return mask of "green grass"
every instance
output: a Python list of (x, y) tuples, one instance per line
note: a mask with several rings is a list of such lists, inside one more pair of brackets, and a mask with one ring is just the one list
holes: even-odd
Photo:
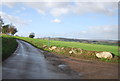
[(114, 62), (118, 63), (120, 60), (114, 60), (103, 58), (99, 59), (104, 62)]
[(6, 36), (1, 36), (2, 40), (2, 61), (9, 57), (16, 49), (18, 44), (15, 39), (11, 36), (8, 36), (4, 35)]
[[(89, 44), (76, 42), (72, 42), (58, 41), (50, 40), (50, 44), (51, 46), (66, 47), (79, 48), (90, 51), (105, 51), (110, 52), (116, 55), (116, 56), (120, 56), (118, 53), (118, 46), (103, 45), (95, 44)], [(48, 45), (48, 40), (36, 39), (29, 38), (25, 37), (16, 37), (16, 38), (24, 40), (30, 43), (39, 48), (42, 48), (42, 45)]]

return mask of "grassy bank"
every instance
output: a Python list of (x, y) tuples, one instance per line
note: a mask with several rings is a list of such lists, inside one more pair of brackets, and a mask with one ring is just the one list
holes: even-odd
[[(50, 46), (65, 47), (75, 48), (79, 48), (90, 51), (105, 51), (110, 52), (117, 56), (120, 56), (118, 53), (118, 46), (103, 45), (95, 44), (89, 44), (76, 42), (72, 42), (58, 41), (50, 40)], [(39, 48), (42, 48), (42, 45), (47, 45), (48, 47), (49, 43), (48, 45), (48, 40), (36, 39), (29, 38), (23, 37), (16, 37), (16, 38), (24, 40), (30, 43)]]
[(16, 38), (14, 38), (10, 36), (3, 36), (1, 37), (2, 39), (2, 61), (9, 57), (16, 49), (18, 45), (18, 44), (15, 39)]
[[(53, 53), (54, 54), (56, 54), (64, 56), (76, 58), (81, 59), (94, 60), (106, 62), (116, 62), (120, 61), (117, 59), (119, 58), (118, 55), (119, 57), (118, 50), (118, 46), (103, 45), (95, 44), (89, 44), (76, 42), (72, 42), (58, 41), (50, 40), (50, 44), (49, 45), (48, 40), (36, 39), (29, 38), (25, 37), (15, 37), (17, 38), (25, 41), (33, 45), (38, 48), (45, 50), (46, 50)], [(99, 52), (101, 51), (105, 51), (113, 53), (115, 56), (115, 57), (111, 59), (107, 59), (101, 58), (103, 59), (99, 59), (95, 56), (95, 52)], [(83, 49), (83, 54), (79, 55), (80, 54), (69, 54), (68, 50), (72, 48), (79, 48)], [(54, 51), (52, 50), (53, 51), (49, 50), (50, 45), (51, 46), (57, 46), (58, 48), (58, 49), (62, 47), (64, 47), (64, 51), (61, 51), (55, 50)], [(47, 48), (43, 48), (43, 45), (47, 45)]]

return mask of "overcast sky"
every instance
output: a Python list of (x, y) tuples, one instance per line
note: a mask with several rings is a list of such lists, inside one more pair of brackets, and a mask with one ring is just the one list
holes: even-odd
[(16, 34), (20, 36), (27, 36), (32, 32), (34, 32), (37, 38), (38, 37), (62, 37), (69, 38), (88, 39), (96, 39), (113, 40), (117, 40), (118, 38), (118, 3), (116, 2), (77, 2), (79, 1), (72, 2), (74, 1), (68, 2), (63, 2), (65, 1), (61, 2), (3, 2), (0, 6), (2, 6), (2, 9), (0, 9), (0, 15), (2, 15), (2, 17), (5, 23), (11, 23), (17, 27), (18, 31)]

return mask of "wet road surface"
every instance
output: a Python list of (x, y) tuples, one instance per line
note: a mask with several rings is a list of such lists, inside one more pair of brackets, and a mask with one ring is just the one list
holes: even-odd
[(69, 77), (68, 75), (63, 73), (57, 72), (50, 70), (50, 68), (55, 69), (49, 64), (48, 64), (44, 57), (44, 56), (38, 49), (27, 43), (23, 41), (19, 40), (17, 40), (18, 44), (19, 44), (17, 49), (13, 55), (11, 55), (8, 59), (3, 62), (2, 71), (2, 78), (5, 79), (70, 79), (70, 75)]

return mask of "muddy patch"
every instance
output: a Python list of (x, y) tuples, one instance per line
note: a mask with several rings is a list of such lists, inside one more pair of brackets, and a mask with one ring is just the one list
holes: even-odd
[(111, 63), (96, 61), (92, 60), (80, 59), (72, 57), (68, 57), (61, 55), (55, 54), (48, 52), (45, 51), (44, 54), (45, 58), (47, 59), (49, 63), (53, 65), (53, 66), (57, 68), (57, 69), (53, 71), (57, 71), (65, 73), (73, 77), (73, 79), (118, 79), (118, 64), (116, 63)]
[(48, 63), (52, 64), (56, 69), (51, 70), (54, 71), (55, 71), (67, 74), (68, 75), (72, 78), (75, 79), (80, 79), (80, 78), (79, 74), (75, 71), (71, 69), (72, 68), (68, 65), (69, 64), (64, 61), (61, 59), (65, 59), (69, 57), (59, 56), (61, 55), (55, 55), (51, 53), (44, 51), (44, 53), (43, 53), (45, 58), (47, 59)]

